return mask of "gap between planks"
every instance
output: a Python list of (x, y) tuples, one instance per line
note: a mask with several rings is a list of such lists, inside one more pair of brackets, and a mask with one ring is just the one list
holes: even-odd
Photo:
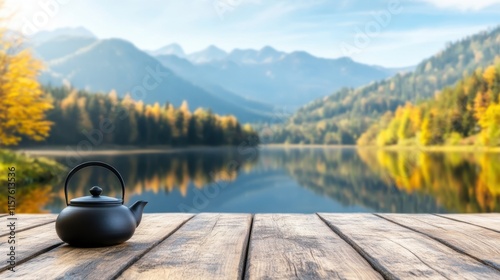
[[(94, 248), (81, 248), (73, 247), (68, 245), (60, 246), (49, 251), (16, 267), (16, 272), (12, 274), (4, 272), (0, 274), (0, 278), (17, 278), (40, 279), (44, 278), (59, 279), (109, 279), (116, 278), (118, 273), (137, 261), (137, 259), (143, 256), (144, 251), (154, 247), (160, 240), (165, 239), (165, 235), (169, 235), (173, 231), (181, 227), (186, 220), (190, 219), (193, 215), (186, 214), (178, 215), (153, 215), (144, 216), (145, 225), (149, 220), (149, 226), (139, 228), (129, 242), (114, 246)], [(55, 235), (55, 231), (52, 226), (47, 232), (50, 235)], [(166, 217), (169, 221), (164, 223)]]
[[(456, 215), (449, 215), (433, 214), (433, 215), (451, 220), (479, 227), (489, 230), (491, 230), (495, 232), (500, 233), (500, 230), (495, 229), (490, 226), (490, 227), (482, 225), (483, 224), (476, 222), (478, 221), (471, 222), (467, 220), (464, 220), (459, 217), (456, 217)], [(464, 214), (467, 215), (474, 215), (472, 214)], [(498, 218), (499, 220), (500, 218), (500, 217)]]
[(114, 280), (119, 278), (123, 273), (125, 271), (131, 266), (133, 265), (143, 257), (155, 247), (160, 245), (163, 242), (169, 237), (176, 232), (189, 221), (194, 217), (196, 216), (194, 215), (193, 215), (180, 224), (172, 231), (168, 234), (155, 245), (145, 250), (142, 254), (138, 255), (136, 259), (135, 260), (131, 262), (122, 269), (117, 272), (111, 279)]
[(409, 228), (372, 214), (354, 214), (348, 215), (329, 213), (318, 213), (324, 222), (336, 233), (344, 239), (375, 268), (387, 279), (413, 278), (417, 277), (434, 279), (444, 278), (453, 279), (457, 278), (491, 279), (499, 276), (498, 270), (463, 253), (455, 250), (435, 239), (415, 231)]
[[(13, 216), (18, 219), (14, 220), (11, 220), (16, 222), (16, 233), (22, 232), (28, 230), (55, 222), (57, 215), (55, 214), (18, 214)], [(8, 215), (0, 216), (0, 222), (5, 222), (9, 221)], [(0, 234), (1, 238), (10, 234), (8, 232), (4, 234)], [(30, 223), (34, 221), (34, 224), (25, 226), (24, 223)]]
[(334, 232), (315, 214), (257, 214), (254, 219), (251, 242), (248, 257), (245, 278), (250, 280), (257, 279), (382, 279), (382, 275), (371, 267), (368, 262), (346, 242)]
[[(491, 261), (486, 258), (484, 259), (479, 256), (479, 254), (474, 254), (474, 252), (470, 252), (467, 248), (463, 246), (460, 241), (455, 241), (452, 237), (450, 242), (442, 238), (437, 234), (430, 233), (423, 229), (417, 229), (418, 226), (415, 224), (412, 226), (405, 224), (397, 219), (397, 216), (389, 214), (373, 214), (376, 216), (385, 220), (423, 235), (436, 241), (446, 246), (459, 253), (469, 257), (499, 272), (500, 272), (500, 268), (499, 264)], [(433, 216), (446, 221), (452, 221), (456, 223), (460, 223), (462, 221), (455, 221), (452, 219), (445, 219), (442, 217), (437, 215), (433, 215)], [(470, 226), (474, 228), (483, 229), (483, 227), (480, 227), (474, 224), (464, 223), (466, 225)], [(409, 218), (415, 218), (410, 215), (405, 216)]]
[(367, 261), (374, 270), (381, 274), (384, 279), (399, 279), (394, 275), (381, 264), (377, 260), (376, 258), (371, 257), (368, 253), (364, 251), (362, 247), (357, 244), (339, 229), (340, 228), (332, 227), (319, 213), (315, 213), (320, 219), (334, 234), (338, 236), (353, 248), (361, 257)]
[(251, 214), (251, 220), (250, 225), (249, 232), (247, 236), (247, 242), (244, 255), (243, 257), (244, 257), (242, 269), (242, 273), (240, 279), (245, 279), (247, 271), (248, 262), (249, 254), (251, 243), (251, 239), (252, 235), (253, 227), (254, 222), (255, 214)]
[(252, 223), (252, 214), (201, 213), (197, 215), (168, 238), (132, 265), (121, 274), (118, 279), (154, 278), (177, 279), (186, 279), (186, 277), (197, 279), (237, 279), (243, 276), (243, 264), (247, 254), (248, 241), (250, 234), (250, 227)]
[[(358, 245), (339, 229), (338, 232), (328, 224), (326, 220), (318, 213), (311, 215), (312, 216), (316, 216), (331, 230), (332, 234), (337, 236), (349, 244), (362, 258), (366, 260), (371, 267), (387, 279), (397, 278), (388, 271), (379, 263), (376, 258), (371, 259), (370, 255), (368, 254)], [(240, 279), (244, 279), (248, 277), (247, 272), (247, 268), (249, 265), (249, 254), (252, 243), (252, 235), (254, 231), (254, 226), (255, 216), (251, 215), (249, 228), (241, 255), (240, 262), (241, 272)], [(399, 223), (378, 214), (372, 213), (371, 215), (392, 223), (396, 225), (407, 229), (432, 239), (437, 242), (446, 246), (461, 254), (463, 254), (476, 260), (492, 268), (492, 266), (477, 258), (468, 254), (460, 249), (440, 238), (436, 238), (424, 232), (414, 229), (410, 226)], [(125, 271), (156, 247), (155, 245), (141, 254), (125, 267), (118, 271), (112, 279), (118, 278)], [(58, 247), (63, 243), (56, 244), (37, 254), (30, 257), (17, 264), (19, 264), (26, 262)], [(185, 225), (189, 220), (198, 215), (194, 215), (180, 225), (172, 232), (161, 240), (157, 246), (161, 244)], [(54, 221), (47, 222), (19, 230), (19, 231), (23, 231), (46, 225), (54, 222), (57, 215), (53, 215)], [(448, 219), (454, 221), (454, 222), (466, 224), (480, 228), (485, 228), (482, 226), (450, 218)], [(443, 219), (447, 218), (446, 216), (434, 215), (435, 216)], [(497, 231), (486, 227), (485, 229), (497, 232)], [(0, 217), (3, 221), (5, 217)], [(497, 268), (493, 267), (494, 269), (498, 270)]]

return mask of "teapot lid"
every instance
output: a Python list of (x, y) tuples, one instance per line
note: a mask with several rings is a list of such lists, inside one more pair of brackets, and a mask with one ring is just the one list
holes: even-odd
[(83, 206), (85, 205), (90, 206), (107, 205), (105, 206), (112, 205), (121, 205), (123, 200), (112, 197), (105, 196), (101, 196), (102, 190), (99, 186), (95, 186), (90, 189), (90, 194), (91, 192), (92, 196), (87, 196), (71, 199), (69, 205), (76, 206)]

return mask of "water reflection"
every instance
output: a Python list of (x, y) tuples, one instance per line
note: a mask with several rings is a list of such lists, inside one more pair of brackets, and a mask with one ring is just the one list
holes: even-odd
[(402, 152), (378, 150), (359, 150), (359, 155), (372, 171), (388, 185), (392, 185), (408, 194), (420, 194), (431, 196), (440, 207), (452, 212), (500, 212), (500, 154), (481, 152), (476, 153), (456, 152)]
[(431, 196), (424, 193), (413, 193), (397, 188), (393, 181), (384, 173), (372, 168), (367, 160), (377, 153), (373, 150), (359, 151), (355, 149), (328, 149), (319, 148), (315, 149), (304, 149), (276, 150), (271, 152), (269, 159), (276, 166), (282, 166), (287, 169), (289, 174), (302, 186), (309, 189), (322, 196), (327, 196), (345, 206), (361, 205), (371, 212), (416, 213), (421, 212), (446, 212), (446, 209)]
[[(201, 189), (213, 182), (226, 181), (232, 181), (237, 178), (239, 171), (250, 171), (257, 160), (257, 151), (244, 153), (235, 149), (206, 149), (202, 150), (191, 150), (180, 152), (153, 154), (143, 154), (108, 156), (96, 156), (90, 157), (84, 160), (96, 160), (103, 161), (112, 165), (121, 173), (126, 184), (126, 190), (125, 203), (131, 203), (131, 197), (140, 196), (145, 193), (152, 194), (168, 194), (175, 191), (179, 193), (181, 197), (186, 197), (190, 187)], [(91, 186), (98, 185), (103, 188), (103, 195), (115, 197), (121, 197), (121, 190), (119, 182), (115, 176), (105, 169), (98, 167), (88, 167), (78, 172), (71, 180), (68, 185), (68, 193), (69, 199), (86, 195)], [(51, 208), (61, 208), (64, 204), (64, 194), (63, 183), (61, 180), (57, 198)]]
[[(326, 211), (331, 212), (396, 212), (400, 213), (459, 212), (500, 212), (500, 155), (492, 153), (451, 153), (373, 150), (365, 149), (310, 148), (298, 149), (268, 148), (244, 152), (233, 149), (220, 148), (157, 154), (140, 154), (90, 157), (85, 160), (102, 160), (114, 166), (122, 173), (126, 183), (126, 204), (141, 198), (150, 202), (145, 212), (177, 212), (181, 211), (228, 212), (296, 212), (309, 213)], [(53, 182), (49, 184), (24, 186), (18, 193), (18, 212), (58, 212), (65, 207), (62, 182)], [(119, 197), (121, 190), (117, 179), (103, 168), (87, 168), (75, 175), (70, 182), (69, 193), (70, 198), (88, 195), (88, 189), (95, 184), (104, 188), (104, 195)]]

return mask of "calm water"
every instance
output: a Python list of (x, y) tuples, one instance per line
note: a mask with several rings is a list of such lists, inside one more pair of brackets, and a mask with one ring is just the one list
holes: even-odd
[[(145, 212), (282, 212), (306, 213), (321, 212), (385, 212), (408, 213), (451, 212), (500, 212), (500, 154), (488, 153), (456, 153), (367, 150), (332, 148), (261, 148), (241, 150), (226, 148), (218, 148), (155, 154), (144, 154), (88, 157), (83, 160), (98, 160), (113, 164), (122, 174), (126, 183), (126, 205), (140, 199), (148, 201)], [(105, 170), (100, 168), (87, 168), (72, 179), (69, 188), (70, 198), (87, 195), (90, 186), (99, 185), (104, 189), (103, 195), (120, 197), (120, 188), (117, 180)], [(24, 212), (50, 211), (58, 212), (65, 207), (62, 181), (47, 185), (26, 188), (21, 195), (29, 202), (36, 197), (44, 197), (24, 206)], [(63, 163), (65, 159), (53, 157)]]

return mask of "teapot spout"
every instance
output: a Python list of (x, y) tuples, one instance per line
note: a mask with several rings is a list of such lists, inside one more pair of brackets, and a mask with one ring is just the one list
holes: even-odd
[(143, 210), (145, 206), (148, 202), (144, 201), (141, 200), (136, 202), (131, 206), (129, 208), (133, 215), (136, 221), (136, 227), (139, 226), (140, 223), (142, 218)]

